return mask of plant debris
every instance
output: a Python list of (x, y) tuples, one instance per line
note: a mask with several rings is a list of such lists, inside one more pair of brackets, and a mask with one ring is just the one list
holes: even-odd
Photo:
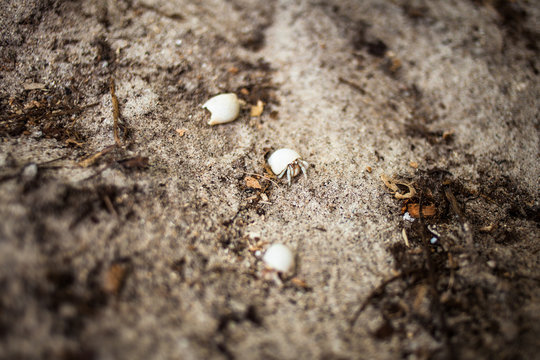
[[(398, 199), (411, 199), (416, 195), (416, 191), (412, 185), (412, 184), (397, 180), (391, 179), (387, 175), (383, 173), (380, 177), (386, 187), (389, 188), (394, 195)], [(409, 191), (405, 193), (401, 193), (398, 185), (405, 186)]]
[[(420, 218), (420, 204), (418, 203), (410, 203), (406, 205), (406, 208), (410, 215), (411, 216), (415, 218)], [(432, 205), (422, 206), (422, 215), (425, 217), (431, 217), (436, 215), (436, 208), (434, 204), (430, 204)]]
[(113, 110), (113, 133), (115, 142), (119, 147), (123, 146), (119, 136), (119, 119), (120, 115), (118, 99), (115, 92), (115, 83), (114, 78), (110, 77), (110, 91)]
[(253, 177), (249, 176), (248, 176), (244, 178), (247, 187), (255, 189), (262, 189), (262, 187), (259, 182), (258, 180)]
[(110, 145), (108, 146), (102, 150), (78, 162), (78, 165), (82, 167), (88, 167), (92, 165), (98, 161), (102, 156), (109, 153), (115, 149), (117, 145)]
[(252, 106), (251, 105), (250, 116), (253, 117), (260, 117), (264, 109), (264, 103), (260, 100), (258, 100), (256, 105)]
[(0, 137), (18, 137), (22, 135), (30, 135), (32, 130), (36, 132), (39, 136), (43, 136), (47, 138), (53, 138), (59, 141), (64, 141), (68, 144), (81, 144), (84, 136), (75, 128), (77, 117), (87, 109), (97, 106), (98, 102), (83, 106), (76, 104), (79, 100), (75, 95), (66, 95), (63, 90), (56, 88), (44, 91), (43, 88), (35, 89), (38, 85), (34, 84), (25, 93), (11, 98), (5, 106), (6, 110), (0, 115)]

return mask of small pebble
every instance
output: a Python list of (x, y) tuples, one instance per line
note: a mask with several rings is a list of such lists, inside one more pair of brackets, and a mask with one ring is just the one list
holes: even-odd
[(38, 168), (36, 164), (34, 163), (30, 163), (32, 164), (27, 165), (22, 172), (22, 177), (24, 181), (30, 181), (34, 179), (37, 176), (38, 172)]
[(294, 266), (294, 256), (292, 252), (289, 248), (282, 244), (274, 244), (268, 249), (263, 257), (263, 260), (268, 267), (275, 270), (279, 272), (286, 273), (290, 271)]
[(403, 220), (410, 221), (410, 222), (414, 222), (415, 219), (414, 218), (410, 216), (409, 212), (405, 212), (403, 216)]

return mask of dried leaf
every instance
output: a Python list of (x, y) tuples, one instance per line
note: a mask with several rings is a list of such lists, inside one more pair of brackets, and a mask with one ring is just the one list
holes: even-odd
[[(407, 205), (407, 209), (410, 215), (415, 218), (420, 218), (420, 206), (417, 202), (413, 204), (409, 204)], [(436, 209), (435, 205), (431, 204), (432, 205), (426, 205), (422, 206), (422, 212), (424, 217), (428, 217), (435, 216), (436, 214)]]
[(262, 113), (264, 109), (264, 104), (261, 100), (257, 100), (257, 105), (253, 106), (251, 106), (251, 114), (250, 112), (251, 117), (259, 117)]
[(247, 187), (255, 189), (262, 189), (262, 187), (258, 181), (257, 179), (248, 176), (244, 179)]

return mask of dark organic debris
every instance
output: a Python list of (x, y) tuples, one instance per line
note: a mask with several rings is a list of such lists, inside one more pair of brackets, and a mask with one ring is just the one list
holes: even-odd
[[(75, 128), (77, 118), (72, 119), (72, 116), (79, 115), (87, 109), (99, 105), (96, 103), (85, 105), (77, 105), (74, 99), (67, 95), (62, 94), (62, 91), (55, 89), (48, 92), (35, 94), (35, 98), (30, 100), (29, 95), (25, 95), (11, 98), (7, 104), (2, 104), (4, 110), (0, 117), (0, 137), (18, 137), (22, 135), (30, 135), (30, 129), (36, 128), (47, 138), (53, 138), (60, 141), (70, 141), (73, 143), (79, 143), (83, 138), (82, 134)], [(32, 91), (40, 91), (43, 89), (37, 89), (33, 88)]]
[[(461, 358), (465, 349), (481, 347), (481, 352), (492, 357), (512, 357), (516, 349), (506, 346), (508, 338), (515, 336), (489, 324), (503, 324), (527, 332), (528, 325), (523, 323), (518, 310), (520, 305), (527, 297), (528, 289), (521, 284), (509, 282), (510, 278), (538, 282), (540, 278), (535, 273), (516, 269), (508, 270), (494, 260), (484, 261), (498, 253), (492, 250), (493, 242), (486, 247), (482, 246), (480, 236), (473, 229), (485, 220), (470, 217), (462, 199), (471, 197), (471, 193), (444, 169), (419, 171), (419, 177), (414, 180), (417, 194), (408, 200), (405, 207), (414, 212), (420, 220), (408, 226), (405, 245), (402, 241), (388, 248), (395, 260), (396, 274), (382, 281), (364, 300), (349, 319), (352, 328), (369, 305), (378, 310), (385, 321), (371, 335), (380, 340), (395, 336), (402, 336), (404, 327), (415, 323), (444, 345), (438, 352), (437, 357), (452, 359)], [(496, 246), (512, 246), (519, 242), (518, 232), (493, 226), (485, 227), (484, 231), (500, 233), (491, 235), (504, 240)], [(491, 283), (480, 280), (492, 275), (497, 276), (498, 289)], [(497, 201), (487, 197), (474, 196), (493, 205)], [(501, 221), (512, 221), (512, 214), (508, 214)], [(498, 340), (484, 343), (484, 336)], [(437, 242), (429, 241), (435, 233)], [(452, 234), (442, 229), (455, 229)], [(408, 353), (404, 348), (402, 355)]]

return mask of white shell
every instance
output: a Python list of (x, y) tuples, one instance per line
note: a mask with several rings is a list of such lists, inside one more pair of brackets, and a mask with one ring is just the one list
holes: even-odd
[(268, 267), (273, 269), (279, 272), (286, 273), (293, 269), (294, 263), (294, 256), (292, 252), (289, 248), (282, 244), (273, 244), (266, 252), (263, 257), (263, 260)]
[[(301, 157), (296, 151), (285, 148), (277, 150), (271, 154), (267, 161), (271, 169), (274, 174), (279, 176), (286, 170), (288, 165), (292, 163)], [(295, 177), (298, 173), (296, 170), (294, 175)]]
[(203, 104), (202, 107), (210, 111), (211, 113), (211, 117), (207, 124), (214, 125), (218, 124), (227, 123), (233, 121), (238, 117), (240, 109), (240, 103), (235, 93), (225, 93), (213, 97)]

